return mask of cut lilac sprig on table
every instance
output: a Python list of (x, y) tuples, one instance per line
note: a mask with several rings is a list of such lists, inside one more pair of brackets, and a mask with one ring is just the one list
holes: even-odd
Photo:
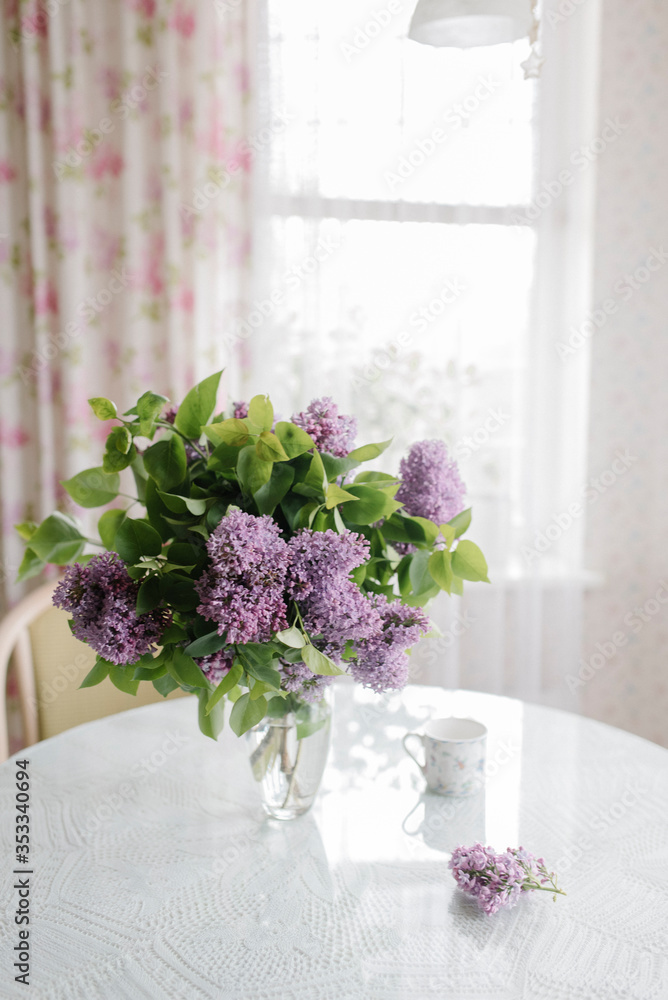
[(557, 894), (567, 895), (558, 885), (555, 873), (548, 872), (543, 858), (537, 858), (523, 848), (508, 848), (505, 852), (497, 854), (493, 848), (484, 846), (479, 842), (469, 847), (459, 846), (453, 851), (449, 866), (460, 889), (475, 898), (480, 908), (489, 915), (503, 908), (511, 908), (517, 903), (522, 893), (537, 890), (551, 892), (555, 902)]

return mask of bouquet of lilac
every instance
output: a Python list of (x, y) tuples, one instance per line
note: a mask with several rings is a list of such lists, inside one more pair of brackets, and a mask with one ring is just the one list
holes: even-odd
[[(402, 687), (408, 679), (408, 650), (430, 627), (422, 606), (440, 590), (461, 594), (463, 580), (487, 581), (487, 562), (474, 542), (460, 539), (471, 520), (458, 470), (441, 441), (418, 442), (402, 462), (398, 476), (358, 468), (381, 454), (390, 442), (355, 447), (356, 420), (340, 413), (331, 398), (316, 400), (289, 421), (276, 421), (268, 396), (233, 404), (228, 414), (215, 412), (219, 372), (194, 387), (176, 409), (161, 395), (148, 391), (121, 417), (112, 401), (100, 397), (89, 400), (98, 419), (118, 421), (108, 435), (102, 464), (62, 483), (74, 502), (85, 509), (110, 505), (122, 495), (120, 473), (131, 471), (137, 493), (128, 509), (112, 506), (98, 518), (99, 541), (88, 539), (74, 518), (57, 510), (41, 524), (26, 523), (16, 526), (28, 545), (18, 578), (27, 579), (50, 563), (68, 567), (53, 596), (56, 606), (72, 613), (71, 631), (97, 652), (97, 660), (83, 687), (109, 680), (121, 690), (135, 694), (140, 682), (150, 682), (164, 696), (178, 687), (198, 696), (200, 728), (215, 739), (222, 726), (225, 702), (231, 704), (230, 726), (239, 735), (267, 716), (280, 717), (318, 703), (335, 675), (348, 671), (356, 681), (378, 692)], [(86, 551), (90, 543), (102, 550), (98, 555)]]
[(489, 915), (505, 907), (514, 907), (523, 892), (539, 890), (553, 893), (553, 900), (556, 901), (556, 894), (567, 894), (557, 887), (556, 875), (547, 871), (544, 860), (533, 855), (522, 848), (508, 848), (505, 852), (496, 854), (492, 848), (476, 843), (470, 847), (458, 846), (453, 852), (449, 866), (458, 885), (463, 891), (473, 896), (482, 910)]

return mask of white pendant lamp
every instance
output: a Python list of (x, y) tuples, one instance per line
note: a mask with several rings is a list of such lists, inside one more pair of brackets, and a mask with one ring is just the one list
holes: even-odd
[(529, 36), (532, 25), (532, 9), (530, 0), (419, 0), (409, 27), (408, 38), (423, 44), (464, 48), (510, 42)]
[(439, 47), (469, 48), (511, 42), (527, 37), (532, 47), (530, 57), (522, 64), (526, 77), (538, 76), (542, 61), (537, 51), (537, 40), (539, 24), (536, 9), (536, 0), (418, 0), (408, 31), (408, 38), (419, 43)]

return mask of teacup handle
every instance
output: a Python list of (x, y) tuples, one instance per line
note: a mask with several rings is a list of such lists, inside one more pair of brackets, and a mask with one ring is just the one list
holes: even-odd
[(420, 762), (413, 752), (409, 748), (407, 741), (412, 737), (418, 739), (423, 747), (424, 745), (423, 736), (417, 733), (410, 732), (405, 735), (402, 740), (403, 746), (408, 755), (411, 757), (418, 766), (424, 775), (426, 775), (426, 758), (424, 764)]
[(420, 832), (421, 824), (413, 831), (407, 830), (407, 824), (413, 814), (423, 802), (421, 797), (409, 813), (404, 819), (402, 823), (402, 829), (404, 833), (411, 837), (416, 836)]

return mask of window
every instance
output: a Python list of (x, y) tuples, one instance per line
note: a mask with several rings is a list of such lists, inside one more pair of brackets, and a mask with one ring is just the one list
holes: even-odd
[[(425, 437), (444, 437), (458, 459), (475, 513), (475, 538), (485, 550), (496, 587), (513, 587), (513, 581), (576, 578), (582, 573), (581, 527), (577, 525), (535, 561), (525, 556), (537, 533), (580, 492), (585, 461), (587, 350), (565, 363), (554, 348), (569, 324), (582, 319), (587, 303), (587, 222), (591, 206), (591, 176), (580, 176), (559, 198), (535, 200), (543, 182), (557, 176), (593, 118), (593, 69), (589, 36), (578, 26), (543, 27), (546, 64), (540, 82), (525, 80), (520, 66), (530, 50), (526, 41), (462, 51), (418, 45), (405, 38), (414, 3), (298, 0), (266, 0), (259, 116), (274, 124), (257, 170), (258, 239), (256, 257), (262, 261), (251, 304), (257, 320), (248, 339), (252, 391), (270, 391), (285, 415), (318, 395), (331, 395), (360, 421), (360, 440), (395, 439), (382, 464), (395, 467), (410, 442)], [(542, 622), (532, 621), (532, 650), (540, 660)], [(514, 658), (521, 637), (513, 636)]]

